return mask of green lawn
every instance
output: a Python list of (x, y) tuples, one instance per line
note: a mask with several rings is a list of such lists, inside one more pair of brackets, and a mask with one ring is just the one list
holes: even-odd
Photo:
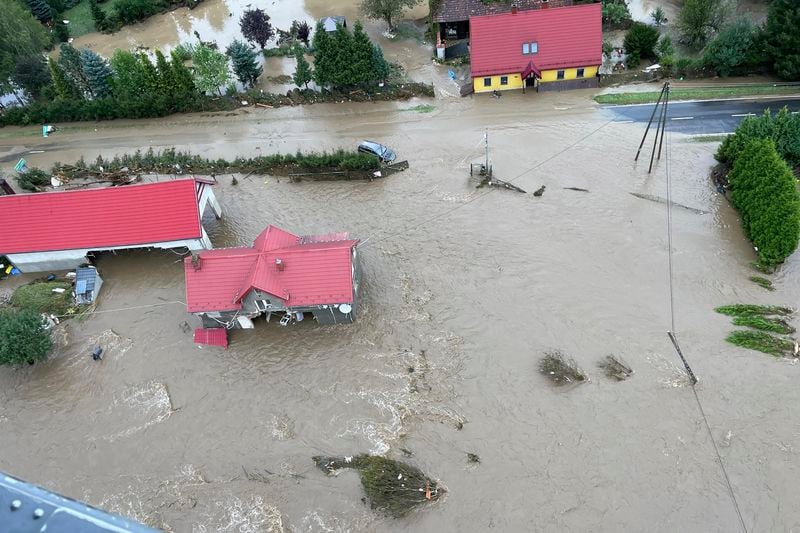
[[(670, 100), (708, 100), (749, 96), (795, 94), (800, 96), (800, 86), (768, 85), (753, 85), (755, 86), (720, 87), (670, 88)], [(615, 105), (626, 104), (653, 103), (658, 100), (660, 91), (647, 92), (615, 93), (597, 95), (593, 98), (598, 103)]]
[[(71, 37), (78, 37), (96, 31), (90, 9), (88, 0), (82, 0), (78, 5), (64, 12), (63, 16), (65, 20), (71, 21), (68, 26)], [(107, 14), (111, 14), (113, 1), (109, 0), (98, 4)]]

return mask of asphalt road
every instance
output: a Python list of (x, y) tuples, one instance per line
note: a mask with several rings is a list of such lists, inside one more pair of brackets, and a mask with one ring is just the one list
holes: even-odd
[[(687, 134), (716, 134), (733, 132), (741, 120), (747, 116), (761, 113), (766, 109), (778, 110), (786, 106), (796, 114), (800, 109), (800, 98), (770, 98), (768, 99), (747, 99), (716, 101), (671, 102), (668, 109), (669, 130)], [(604, 112), (611, 113), (617, 122), (648, 122), (652, 113), (654, 104), (637, 104), (637, 105), (603, 106)]]

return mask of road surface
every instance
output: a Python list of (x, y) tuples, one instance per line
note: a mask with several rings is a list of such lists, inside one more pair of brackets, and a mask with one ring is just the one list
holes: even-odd
[[(669, 118), (672, 131), (689, 134), (716, 134), (733, 132), (741, 120), (747, 116), (760, 114), (766, 109), (778, 110), (786, 106), (794, 112), (798, 112), (800, 108), (800, 98), (783, 98), (721, 100), (717, 101), (705, 101), (673, 102), (669, 103)], [(603, 111), (614, 116), (614, 120), (621, 122), (647, 122), (650, 118), (654, 104), (635, 104), (637, 105), (603, 106)]]

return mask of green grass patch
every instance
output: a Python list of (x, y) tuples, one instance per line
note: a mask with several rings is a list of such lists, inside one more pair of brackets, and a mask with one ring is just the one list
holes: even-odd
[[(767, 95), (800, 94), (800, 88), (793, 86), (762, 85), (764, 86), (727, 87), (671, 88), (670, 93), (670, 100), (708, 100), (752, 96)], [(619, 105), (624, 104), (653, 103), (658, 100), (660, 91), (647, 92), (614, 93), (595, 95), (594, 100), (601, 104)]]
[[(72, 286), (70, 283), (58, 282), (35, 282), (30, 284), (19, 287), (13, 294), (11, 298), (11, 304), (19, 309), (24, 310), (57, 315), (67, 315), (73, 307), (72, 294)], [(62, 293), (52, 292), (55, 288), (65, 289)]]
[[(63, 14), (63, 19), (70, 21), (68, 25), (69, 33), (71, 37), (77, 37), (97, 31), (92, 16), (88, 0), (82, 0), (79, 4), (67, 10)], [(102, 3), (98, 3), (99, 7), (110, 16), (112, 12), (112, 1), (107, 1)]]
[(433, 105), (427, 104), (420, 104), (410, 108), (404, 109), (401, 111), (414, 111), (420, 113), (429, 113), (435, 110), (437, 108)]
[(744, 326), (763, 331), (780, 334), (790, 334), (796, 332), (795, 328), (791, 326), (783, 320), (772, 318), (767, 318), (759, 316), (738, 316), (733, 319), (733, 324), (739, 326)]
[(726, 339), (729, 343), (745, 348), (762, 352), (777, 357), (793, 353), (794, 344), (791, 340), (775, 336), (762, 331), (739, 330), (731, 333)]
[(294, 57), (297, 50), (301, 50), (304, 54), (309, 53), (309, 49), (301, 44), (296, 42), (294, 43), (284, 44), (277, 47), (265, 49), (262, 52), (265, 58), (276, 57)]
[(717, 307), (715, 311), (725, 315), (738, 317), (747, 316), (760, 316), (775, 315), (786, 316), (792, 314), (793, 310), (787, 307), (779, 306), (739, 304)]
[(772, 291), (774, 290), (774, 288), (771, 281), (765, 278), (758, 276), (753, 276), (748, 279), (754, 283), (767, 290)]
[(728, 135), (724, 134), (718, 135), (697, 135), (689, 138), (689, 142), (698, 143), (704, 143), (721, 142), (725, 140)]

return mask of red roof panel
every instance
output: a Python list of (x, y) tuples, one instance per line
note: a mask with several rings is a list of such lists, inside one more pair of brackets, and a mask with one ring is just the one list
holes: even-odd
[[(304, 238), (311, 242), (300, 243), (300, 238), (270, 225), (256, 240), (256, 246), (203, 251), (199, 255), (199, 270), (188, 256), (185, 261), (187, 308), (189, 312), (217, 311), (233, 311), (241, 308), (241, 299), (251, 290), (256, 289), (270, 294), (284, 301), (287, 307), (301, 307), (326, 304), (353, 303), (353, 270), (351, 250), (359, 240), (344, 240), (328, 242), (313, 242), (315, 238)], [(277, 258), (281, 260), (282, 270), (276, 263)]]
[[(598, 65), (602, 64), (602, 16), (600, 3), (589, 4), (494, 15), (479, 16), (470, 18), (470, 38), (471, 72), (473, 77), (523, 72), (532, 60), (537, 69), (545, 70)], [(522, 43), (538, 42), (538, 53), (531, 55), (522, 55)]]
[(115, 187), (0, 196), (0, 253), (6, 254), (77, 249), (98, 249), (200, 238), (202, 233), (194, 179), (182, 179), (170, 181)]
[(224, 328), (197, 328), (194, 332), (194, 342), (197, 344), (216, 346), (227, 348), (228, 346), (228, 339), (227, 330)]

